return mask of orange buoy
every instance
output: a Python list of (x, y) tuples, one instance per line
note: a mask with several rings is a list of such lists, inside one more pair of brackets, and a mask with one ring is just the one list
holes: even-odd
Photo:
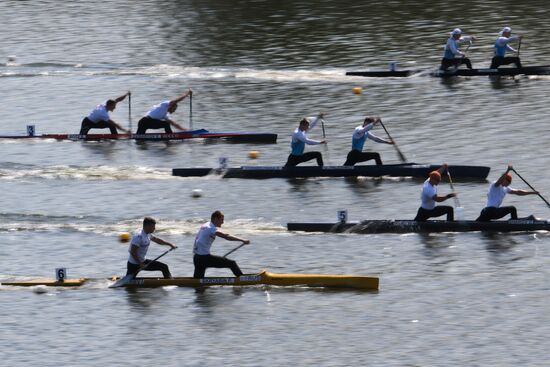
[(128, 232), (124, 232), (119, 234), (118, 238), (120, 242), (125, 243), (129, 241), (131, 236), (130, 235)]
[(353, 93), (357, 95), (360, 95), (362, 92), (362, 88), (360, 87), (356, 87), (352, 88)]

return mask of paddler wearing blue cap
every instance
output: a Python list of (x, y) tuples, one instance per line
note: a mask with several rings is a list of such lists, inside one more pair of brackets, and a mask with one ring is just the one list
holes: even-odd
[[(512, 30), (510, 27), (504, 27), (499, 34), (499, 37), (496, 39), (494, 47), (494, 56), (492, 60), (490, 68), (495, 69), (502, 65), (506, 65), (514, 63), (518, 69), (522, 67), (519, 56), (519, 45), (517, 50), (511, 47), (509, 43), (516, 41), (520, 41), (524, 37), (521, 35), (515, 36), (511, 36)], [(511, 52), (516, 53), (516, 56), (505, 56), (507, 51)]]
[(446, 70), (452, 66), (456, 68), (462, 64), (465, 64), (467, 68), (472, 69), (472, 65), (470, 61), (466, 56), (465, 52), (462, 52), (459, 48), (460, 45), (467, 42), (470, 42), (476, 39), (474, 36), (462, 36), (462, 30), (459, 28), (455, 28), (450, 34), (444, 49), (444, 54), (441, 63), (440, 70)]

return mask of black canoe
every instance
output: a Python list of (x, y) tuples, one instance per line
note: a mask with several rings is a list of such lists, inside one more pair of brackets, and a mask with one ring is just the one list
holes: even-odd
[(503, 232), (528, 231), (550, 231), (550, 221), (546, 220), (530, 219), (515, 219), (517, 220), (482, 222), (467, 220), (450, 222), (442, 220), (431, 220), (424, 222), (419, 222), (412, 220), (366, 220), (359, 222), (317, 223), (288, 223), (287, 228), (291, 231), (318, 232), (374, 234), (372, 233), (409, 233), (414, 232), (418, 233), (441, 232), (463, 232), (480, 231)]
[[(439, 168), (441, 165), (435, 165), (411, 163), (403, 164), (372, 165), (354, 166), (326, 166), (322, 167), (314, 166), (298, 166), (294, 167), (268, 166), (244, 166), (236, 168), (219, 169), (213, 168), (175, 168), (171, 171), (174, 176), (191, 177), (206, 176), (212, 174), (220, 175), (224, 178), (260, 179), (277, 178), (297, 178), (320, 177), (357, 177), (361, 176), (376, 177), (386, 176), (395, 177), (408, 177), (427, 178), (430, 172)], [(450, 165), (449, 169), (455, 179), (471, 179), (484, 180), (489, 175), (490, 167), (480, 166)]]
[(371, 71), (354, 71), (346, 72), (346, 75), (351, 76), (376, 77), (408, 77), (415, 74), (422, 75), (428, 75), (434, 77), (474, 76), (504, 76), (527, 75), (550, 75), (550, 66), (529, 66), (531, 67), (513, 68), (506, 68), (492, 69), (488, 68), (480, 69), (449, 69), (445, 71), (437, 70), (431, 71), (421, 70)]

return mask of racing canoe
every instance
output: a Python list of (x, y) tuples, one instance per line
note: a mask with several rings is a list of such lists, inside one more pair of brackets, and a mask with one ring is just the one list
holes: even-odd
[[(193, 287), (218, 286), (248, 286), (259, 285), (319, 287), (349, 289), (376, 290), (379, 288), (379, 278), (375, 277), (365, 276), (333, 275), (309, 274), (276, 274), (265, 271), (255, 274), (247, 274), (240, 277), (206, 277), (201, 279), (197, 279), (190, 277), (176, 277), (171, 279), (155, 278), (151, 277), (137, 278), (129, 282), (125, 287), (134, 288), (150, 288), (168, 286)], [(47, 279), (28, 281), (10, 281), (2, 282), (1, 285), (18, 286), (36, 286), (40, 285), (49, 286), (80, 286), (93, 279), (85, 279), (66, 280), (62, 282)], [(110, 281), (115, 281), (119, 278), (113, 277)]]
[(346, 75), (351, 76), (376, 77), (408, 77), (414, 75), (428, 75), (434, 77), (474, 76), (504, 76), (527, 75), (550, 75), (550, 66), (527, 66), (529, 67), (515, 68), (504, 68), (492, 69), (488, 68), (474, 69), (449, 69), (445, 71), (437, 70), (432, 71), (422, 70), (393, 70), (365, 71), (352, 71), (346, 72)]
[[(404, 164), (368, 165), (350, 166), (299, 166), (293, 167), (271, 166), (244, 166), (236, 168), (218, 169), (220, 168), (175, 168), (171, 171), (174, 176), (187, 177), (197, 177), (211, 175), (220, 175), (224, 178), (258, 179), (279, 178), (335, 177), (358, 177), (362, 176), (375, 177), (389, 176), (392, 177), (408, 177), (427, 178), (430, 172), (439, 169), (440, 165), (421, 164), (413, 163), (406, 163)], [(466, 178), (470, 179), (485, 180), (489, 173), (491, 167), (479, 166), (452, 165), (448, 168), (453, 173), (453, 178), (462, 179)]]
[(4, 286), (23, 286), (27, 287), (38, 286), (66, 287), (76, 287), (81, 286), (86, 283), (89, 279), (85, 278), (81, 278), (79, 279), (67, 279), (63, 281), (58, 281), (54, 279), (42, 279), (23, 281), (2, 281), (0, 284)]
[(195, 139), (220, 140), (237, 143), (276, 143), (277, 138), (277, 134), (271, 133), (241, 132), (210, 132), (204, 129), (197, 130), (171, 133), (122, 134), (89, 134), (85, 135), (73, 134), (51, 134), (29, 135), (0, 135), (0, 139), (50, 139), (59, 140), (82, 141), (119, 140), (154, 141), (165, 141)]
[(358, 222), (306, 223), (287, 223), (287, 230), (294, 231), (312, 232), (355, 233), (369, 234), (376, 233), (407, 233), (454, 232), (470, 232), (477, 231), (500, 232), (520, 232), (543, 231), (550, 231), (550, 221), (537, 219), (515, 219), (517, 220), (481, 222), (470, 220), (451, 221), (439, 220), (429, 220), (424, 222), (420, 222), (412, 220), (365, 220)]

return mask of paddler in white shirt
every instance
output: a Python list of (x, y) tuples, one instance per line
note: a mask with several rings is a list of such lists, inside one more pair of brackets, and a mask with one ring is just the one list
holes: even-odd
[(379, 143), (394, 144), (393, 141), (383, 139), (375, 135), (370, 132), (377, 124), (381, 122), (381, 118), (370, 116), (366, 118), (361, 126), (356, 127), (352, 136), (352, 149), (348, 154), (344, 166), (352, 166), (357, 163), (367, 161), (373, 159), (375, 160), (377, 165), (382, 165), (382, 161), (378, 152), (363, 152), (362, 150), (367, 139), (369, 139)]
[(246, 245), (250, 243), (249, 240), (230, 235), (222, 232), (218, 230), (224, 222), (224, 214), (220, 211), (216, 211), (211, 214), (211, 221), (202, 225), (196, 236), (193, 248), (194, 278), (204, 278), (206, 269), (209, 268), (230, 268), (235, 276), (240, 277), (243, 273), (235, 261), (219, 256), (212, 255), (210, 251), (212, 244), (216, 237), (220, 237), (230, 241), (239, 241)]
[(315, 127), (319, 121), (323, 120), (324, 114), (320, 113), (314, 117), (303, 118), (294, 132), (291, 139), (291, 152), (284, 167), (293, 167), (301, 163), (314, 159), (316, 159), (318, 166), (323, 167), (323, 160), (321, 152), (310, 152), (304, 153), (305, 145), (313, 145), (326, 144), (326, 140), (317, 141), (307, 138), (306, 133)]
[(521, 40), (523, 36), (511, 36), (512, 30), (510, 27), (504, 27), (495, 42), (494, 49), (494, 56), (492, 60), (490, 68), (495, 69), (502, 65), (506, 65), (514, 63), (518, 69), (522, 67), (519, 56), (511, 57), (505, 56), (507, 51), (513, 52), (517, 54), (519, 50), (516, 50), (508, 44), (515, 41)]
[(174, 249), (178, 247), (173, 244), (151, 234), (156, 230), (156, 220), (150, 217), (145, 217), (143, 221), (143, 226), (141, 230), (136, 231), (131, 240), (129, 248), (129, 256), (127, 264), (127, 271), (126, 275), (134, 274), (134, 276), (142, 269), (146, 271), (161, 271), (164, 278), (168, 279), (172, 278), (171, 274), (167, 265), (159, 261), (154, 261), (145, 258), (151, 241), (161, 245), (165, 245)]
[(447, 164), (443, 164), (439, 169), (430, 173), (428, 178), (423, 185), (421, 195), (421, 206), (418, 210), (416, 217), (413, 219), (416, 221), (425, 221), (429, 218), (441, 216), (447, 214), (447, 221), (454, 221), (454, 211), (452, 206), (436, 206), (436, 202), (442, 202), (457, 195), (454, 193), (450, 193), (444, 196), (438, 195), (437, 185), (441, 182), (441, 174), (446, 171), (448, 166)]
[(472, 69), (472, 65), (470, 61), (466, 56), (464, 52), (461, 51), (459, 47), (461, 43), (469, 42), (475, 40), (475, 36), (462, 36), (462, 32), (460, 28), (455, 28), (450, 34), (444, 49), (444, 55), (441, 62), (440, 70), (446, 70), (452, 66), (456, 68), (461, 64), (465, 64), (467, 68)]
[(499, 219), (509, 214), (510, 214), (511, 219), (517, 219), (517, 209), (513, 206), (509, 206), (501, 207), (502, 201), (507, 193), (523, 196), (528, 195), (537, 195), (538, 191), (530, 191), (515, 189), (509, 187), (512, 181), (512, 175), (509, 173), (513, 168), (510, 164), (506, 171), (501, 175), (499, 179), (490, 185), (487, 195), (487, 203), (485, 208), (481, 211), (480, 215), (475, 221), (489, 221), (493, 219)]
[(108, 113), (115, 110), (117, 104), (132, 93), (128, 92), (126, 94), (113, 100), (111, 98), (104, 103), (97, 106), (88, 116), (84, 118), (81, 124), (81, 129), (79, 133), (81, 135), (87, 135), (90, 129), (100, 129), (109, 128), (112, 135), (118, 134), (117, 129), (127, 133), (131, 133), (130, 131), (125, 129), (111, 119)]
[(138, 123), (138, 129), (136, 134), (145, 134), (148, 129), (164, 129), (166, 133), (172, 133), (171, 125), (182, 132), (188, 130), (171, 119), (169, 115), (175, 112), (179, 103), (187, 97), (192, 94), (192, 90), (190, 88), (187, 92), (172, 100), (161, 102), (160, 104), (153, 106), (151, 110), (147, 112), (146, 116), (140, 119)]

